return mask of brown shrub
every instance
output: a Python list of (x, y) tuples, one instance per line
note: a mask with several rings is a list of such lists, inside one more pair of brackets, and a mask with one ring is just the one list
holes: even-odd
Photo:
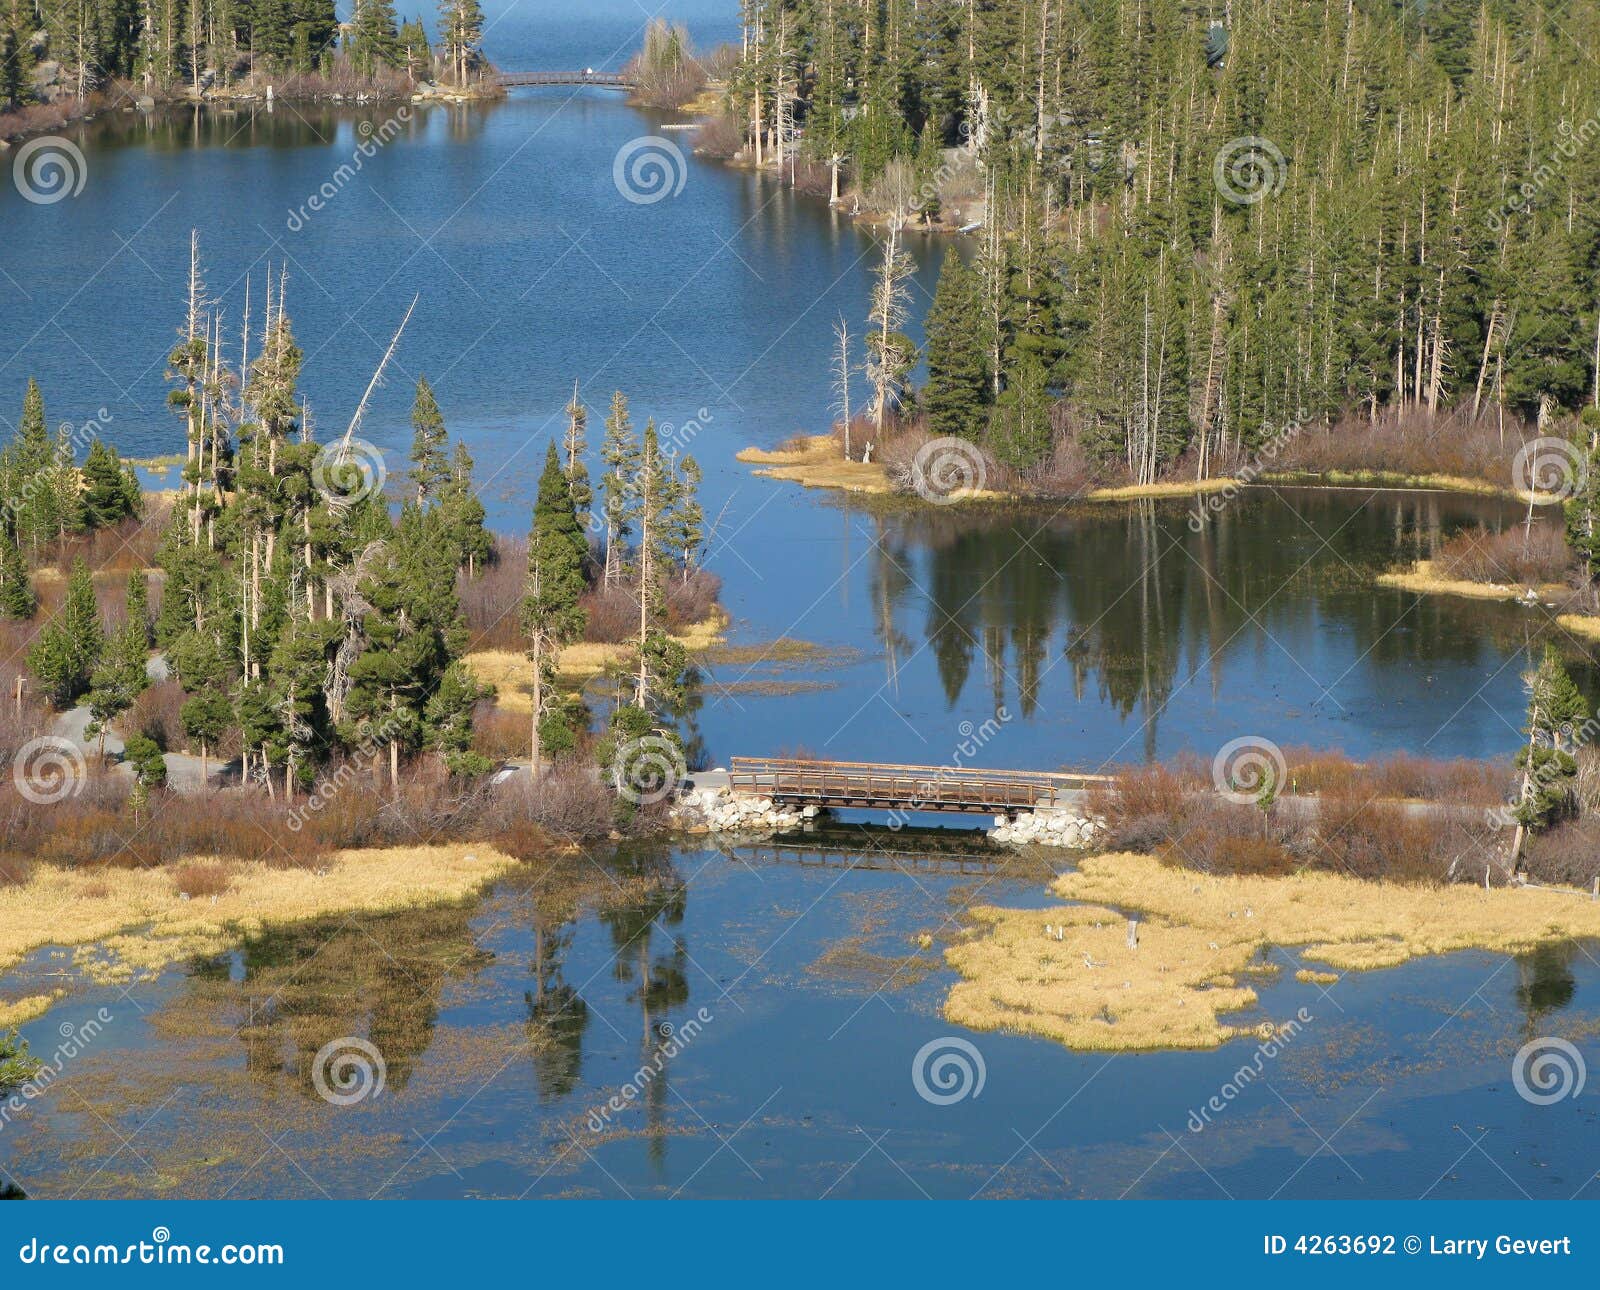
[(588, 617), (584, 640), (599, 643), (624, 643), (635, 639), (638, 635), (639, 609), (637, 598), (629, 586), (619, 585), (610, 589), (594, 588), (585, 593), (580, 602)]
[(693, 146), (696, 153), (714, 159), (726, 160), (738, 154), (746, 144), (746, 131), (744, 123), (738, 118), (728, 115), (722, 115), (705, 120), (695, 133)]
[(175, 681), (168, 680), (153, 685), (138, 696), (128, 714), (117, 728), (128, 732), (142, 734), (152, 739), (164, 751), (179, 751), (186, 742), (180, 715), (185, 696), (181, 686)]
[(1573, 563), (1563, 532), (1555, 524), (1540, 522), (1526, 528), (1521, 526), (1494, 533), (1483, 527), (1460, 533), (1445, 541), (1433, 556), (1434, 572), (1444, 578), (1489, 583), (1521, 585), (1561, 582)]
[(1289, 769), (1287, 792), (1302, 794), (1338, 792), (1390, 799), (1411, 799), (1467, 805), (1491, 806), (1503, 801), (1508, 789), (1508, 765), (1505, 761), (1461, 759), (1428, 759), (1404, 752), (1362, 763), (1338, 751), (1329, 752), (1290, 748), (1283, 752)]
[(1308, 428), (1291, 437), (1266, 468), (1321, 473), (1332, 471), (1377, 471), (1414, 475), (1438, 474), (1483, 480), (1501, 487), (1512, 486), (1511, 464), (1524, 439), (1532, 435), (1532, 428), (1517, 422), (1503, 436), (1493, 420), (1473, 421), (1467, 410), (1435, 414), (1413, 408), (1381, 415), (1375, 423), (1359, 416), (1347, 416), (1329, 428)]
[(472, 579), (463, 572), (458, 575), (457, 591), (469, 632), (469, 651), (492, 650), (520, 650), (525, 644), (521, 631), (520, 610), (527, 565), (527, 545), (525, 540), (495, 534), (488, 564)]
[(1567, 822), (1548, 832), (1528, 835), (1521, 860), (1531, 880), (1544, 884), (1569, 886), (1590, 891), (1600, 872), (1600, 819), (1582, 817)]
[(228, 890), (231, 880), (229, 872), (223, 864), (212, 862), (189, 862), (180, 865), (174, 869), (171, 876), (174, 887), (179, 893), (194, 899), (220, 895)]
[(529, 775), (519, 775), (499, 786), (482, 808), (480, 823), (483, 838), (518, 859), (533, 859), (548, 853), (550, 836), (575, 843), (603, 838), (614, 828), (616, 801), (608, 789), (587, 766), (550, 770), (535, 783)]

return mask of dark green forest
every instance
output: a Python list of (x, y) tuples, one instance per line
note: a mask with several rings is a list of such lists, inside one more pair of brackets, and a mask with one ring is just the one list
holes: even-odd
[(796, 170), (842, 165), (856, 190), (895, 194), (889, 219), (911, 225), (936, 215), (953, 175), (970, 165), (983, 222), (973, 263), (952, 257), (929, 321), (925, 410), (936, 429), (987, 441), (998, 459), (1022, 471), (1043, 469), (1062, 446), (1143, 483), (1183, 465), (1204, 478), (1294, 427), (1399, 415), (1541, 422), (1599, 400), (1600, 197), (1600, 2), (1513, 3), (1508, 0), (1233, 0), (1228, 4), (1167, 0), (745, 0), (746, 53), (734, 87), (734, 109), (751, 151)]

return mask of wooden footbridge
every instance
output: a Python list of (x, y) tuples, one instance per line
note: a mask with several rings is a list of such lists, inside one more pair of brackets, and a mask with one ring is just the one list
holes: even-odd
[(620, 73), (601, 72), (586, 69), (578, 71), (536, 71), (499, 73), (492, 79), (499, 85), (506, 88), (532, 86), (590, 86), (609, 89), (628, 90), (635, 88), (636, 82), (626, 78)]
[(1013, 770), (993, 770), (793, 759), (735, 757), (728, 775), (728, 786), (733, 792), (768, 797), (783, 805), (972, 814), (1000, 814), (1075, 806), (1095, 783), (1110, 783), (1110, 776)]

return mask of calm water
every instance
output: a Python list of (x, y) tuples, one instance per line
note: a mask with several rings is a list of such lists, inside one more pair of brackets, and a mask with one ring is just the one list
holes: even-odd
[[(1418, 492), (1251, 490), (1199, 537), (1182, 502), (962, 513), (869, 510), (751, 477), (732, 454), (824, 423), (832, 321), (864, 317), (873, 241), (819, 206), (746, 174), (688, 160), (679, 196), (648, 206), (624, 201), (611, 175), (618, 149), (668, 123), (598, 91), (537, 91), (482, 109), (422, 108), (318, 214), (291, 219), (385, 115), (296, 109), (150, 119), (123, 113), (79, 131), (89, 178), (78, 199), (36, 207), (0, 189), (0, 414), (13, 419), (26, 375), (39, 377), (54, 421), (109, 413), (109, 437), (135, 455), (174, 451), (181, 429), (164, 404), (163, 366), (182, 304), (189, 228), (201, 229), (211, 288), (236, 329), (249, 281), (257, 314), (266, 266), (288, 265), (290, 310), (307, 357), (303, 385), (321, 436), (340, 433), (405, 305), (421, 297), (395, 369), (363, 428), (401, 467), (412, 381), (425, 372), (477, 458), (493, 522), (524, 528), (535, 472), (575, 377), (597, 413), (620, 387), (643, 415), (695, 432), (736, 644), (793, 638), (826, 647), (821, 665), (727, 664), (711, 669), (695, 721), (709, 760), (803, 748), (846, 758), (944, 762), (966, 731), (1005, 711), (985, 765), (1088, 767), (1215, 748), (1243, 734), (1367, 755), (1401, 748), (1441, 756), (1508, 756), (1519, 740), (1525, 649), (1540, 645), (1543, 613), (1374, 589), (1371, 575), (1463, 526), (1519, 519), (1501, 503)], [(1536, 1109), (1511, 1090), (1509, 1058), (1530, 1036), (1564, 1033), (1595, 1058), (1597, 960), (1577, 945), (1521, 960), (1466, 954), (1346, 979), (1326, 993), (1288, 978), (1262, 988), (1263, 1018), (1309, 1008), (1318, 1022), (1203, 1135), (1183, 1126), (1254, 1049), (1105, 1058), (1013, 1036), (976, 1036), (988, 1073), (981, 1097), (941, 1108), (916, 1096), (909, 1067), (922, 1045), (947, 1033), (937, 946), (971, 901), (1040, 904), (1040, 875), (862, 871), (785, 856), (688, 848), (566, 864), (501, 886), (473, 908), (303, 928), (127, 991), (83, 991), (25, 1030), (38, 1052), (103, 1005), (116, 1020), (44, 1103), (0, 1134), (0, 1167), (29, 1193), (264, 1195), (973, 1195), (1572, 1195), (1593, 1171), (1596, 1095)], [(561, 20), (544, 0), (491, 11), (490, 52), (504, 67), (616, 66), (638, 39), (636, 9)], [(313, 1054), (344, 1035), (369, 1036), (389, 1065), (384, 1095), (352, 1109), (327, 1106), (310, 1082)], [(590, 1119), (662, 1045), (664, 1024), (686, 1037), (645, 1091), (595, 1131)], [(734, 35), (733, 5), (703, 2), (690, 13), (702, 43)], [(0, 989), (34, 994), (62, 964), (44, 955)], [(922, 244), (918, 291), (930, 291), (943, 245)], [(1565, 643), (1592, 693), (1588, 658)]]

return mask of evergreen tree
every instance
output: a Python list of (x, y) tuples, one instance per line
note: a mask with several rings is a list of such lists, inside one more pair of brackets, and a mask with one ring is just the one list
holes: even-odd
[(127, 711), (150, 684), (147, 671), (148, 655), (144, 624), (131, 619), (107, 638), (102, 656), (91, 673), (87, 701), (92, 720), (86, 729), (89, 736), (97, 738), (100, 757), (104, 759), (105, 740), (110, 724)]
[(96, 438), (92, 442), (82, 473), (84, 486), (82, 501), (85, 519), (90, 528), (106, 527), (138, 514), (142, 503), (138, 483), (130, 468), (125, 468), (116, 451)]
[(424, 376), (417, 383), (411, 420), (414, 431), (411, 453), (410, 479), (415, 489), (415, 500), (421, 505), (440, 498), (451, 477), (450, 461), (447, 454), (448, 436), (443, 418), (430, 385)]
[(930, 432), (939, 437), (959, 437), (971, 440), (981, 439), (985, 427), (991, 379), (983, 344), (980, 280), (953, 248), (947, 252), (925, 325), (928, 383), (924, 399)]
[(147, 649), (154, 644), (153, 626), (149, 609), (148, 576), (141, 570), (135, 570), (129, 574), (126, 593), (126, 617), (129, 624), (136, 627)]
[(588, 410), (580, 398), (578, 383), (574, 382), (573, 397), (565, 409), (568, 420), (563, 442), (564, 465), (575, 509), (581, 518), (587, 514), (593, 502), (593, 492), (585, 459), (588, 450), (587, 437)]
[(354, 18), (348, 39), (352, 60), (359, 69), (369, 75), (381, 69), (398, 67), (402, 64), (403, 56), (394, 7), (390, 0), (356, 0)]
[(633, 430), (627, 399), (619, 390), (613, 396), (610, 413), (606, 420), (600, 458), (605, 468), (601, 481), (604, 554), (603, 583), (608, 589), (620, 581), (622, 565), (622, 547), (629, 534), (635, 493), (634, 478), (639, 462), (639, 444)]
[(464, 443), (458, 441), (455, 446), (449, 478), (442, 486), (439, 499), (439, 510), (443, 520), (445, 538), (456, 553), (457, 566), (464, 569), (470, 577), (475, 577), (492, 552), (492, 540), (485, 526), (486, 513), (473, 485), (473, 461)]
[(25, 561), (16, 542), (0, 523), (0, 616), (18, 620), (31, 618), (37, 607), (37, 599)]
[(58, 708), (70, 707), (88, 688), (91, 674), (99, 659), (103, 643), (103, 636), (91, 574), (82, 558), (75, 560), (68, 580), (63, 605), (40, 632), (28, 656), (28, 663), (51, 702)]
[(554, 688), (559, 651), (582, 635), (586, 617), (579, 600), (584, 590), (583, 563), (586, 546), (567, 478), (552, 442), (539, 485), (528, 546), (528, 570), (521, 610), (522, 626), (532, 670), (531, 763), (534, 777), (541, 773), (546, 752), (561, 753), (571, 749), (576, 734)]

